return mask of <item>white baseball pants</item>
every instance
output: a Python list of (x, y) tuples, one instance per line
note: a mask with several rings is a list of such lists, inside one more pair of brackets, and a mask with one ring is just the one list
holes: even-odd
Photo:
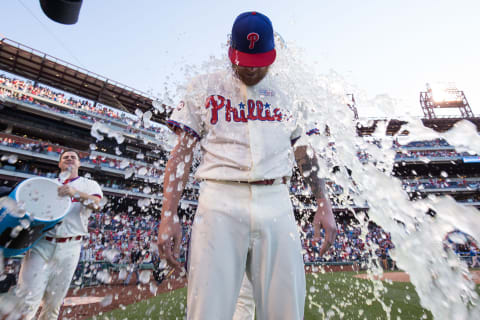
[(55, 243), (42, 239), (32, 249), (27, 252), (22, 262), (17, 286), (14, 292), (15, 296), (23, 301), (23, 307), (16, 312), (25, 313), (25, 319), (32, 319), (35, 315), (42, 302), (42, 309), (38, 319), (45, 320), (54, 320), (58, 318), (60, 309), (68, 290), (79, 259), (81, 248), (82, 240), (78, 240), (62, 243)]
[(245, 271), (251, 280), (256, 309), (257, 320), (277, 319), (302, 320), (305, 300), (305, 276), (300, 241), (287, 186), (282, 184), (268, 186), (206, 181), (201, 184), (199, 203), (193, 226), (189, 257), (188, 291), (187, 304), (187, 320), (219, 320), (232, 319)]

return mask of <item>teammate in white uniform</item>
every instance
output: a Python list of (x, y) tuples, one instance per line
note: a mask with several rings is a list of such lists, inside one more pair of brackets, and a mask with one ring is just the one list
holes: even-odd
[[(63, 300), (66, 295), (79, 259), (83, 236), (88, 235), (88, 219), (93, 209), (99, 208), (100, 199), (104, 196), (97, 182), (77, 175), (80, 164), (79, 156), (75, 151), (67, 150), (60, 155), (59, 166), (61, 173), (69, 172), (70, 174), (58, 189), (58, 195), (71, 197), (73, 202), (71, 208), (61, 223), (51, 230), (25, 255), (20, 270), (18, 284), (6, 301), (0, 301), (0, 316), (10, 312), (9, 318), (13, 319), (15, 315), (22, 316), (26, 319), (32, 319), (35, 315), (42, 302), (42, 308), (39, 319), (57, 319)], [(11, 309), (15, 305), (15, 309)]]
[[(178, 203), (190, 171), (194, 146), (199, 140), (204, 158), (196, 173), (196, 180), (202, 180), (199, 201), (192, 232), (189, 257), (187, 319), (232, 319), (244, 274), (252, 281), (257, 319), (303, 319), (305, 292), (305, 277), (300, 241), (287, 186), (294, 160), (293, 144), (302, 135), (289, 99), (267, 71), (275, 59), (273, 28), (269, 18), (258, 12), (245, 12), (234, 21), (229, 57), (232, 63), (232, 70), (198, 77), (190, 83), (184, 100), (173, 113), (169, 122), (179, 136), (166, 167), (164, 185), (164, 199), (158, 237), (159, 253), (173, 267), (180, 268), (178, 257), (182, 234), (177, 212)], [(314, 223), (318, 236), (321, 224), (319, 216), (331, 213), (331, 206), (325, 192), (324, 184), (315, 173), (315, 161), (307, 156), (307, 146), (302, 146), (295, 149), (295, 156), (301, 170), (309, 172), (307, 180), (319, 203)], [(324, 227), (334, 234), (335, 222), (330, 220)]]

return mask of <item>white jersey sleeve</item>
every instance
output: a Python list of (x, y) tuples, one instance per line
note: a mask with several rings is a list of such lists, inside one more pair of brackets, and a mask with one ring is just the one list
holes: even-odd
[(88, 180), (89, 184), (88, 189), (90, 190), (88, 194), (93, 195), (99, 197), (101, 200), (103, 197), (103, 193), (100, 186), (96, 181), (92, 180)]
[(206, 98), (198, 95), (198, 93), (202, 91), (198, 84), (198, 80), (189, 84), (188, 88), (183, 100), (178, 105), (176, 109), (172, 113), (170, 118), (167, 123), (171, 129), (178, 127), (194, 136), (200, 140), (204, 132), (204, 127), (201, 115), (201, 104)]

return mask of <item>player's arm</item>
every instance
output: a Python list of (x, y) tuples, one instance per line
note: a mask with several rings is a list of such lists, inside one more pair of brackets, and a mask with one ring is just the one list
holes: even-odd
[(64, 196), (68, 196), (77, 199), (85, 206), (90, 209), (95, 210), (99, 209), (100, 207), (100, 197), (96, 195), (91, 195), (87, 193), (79, 191), (71, 186), (67, 184), (63, 185), (58, 188), (58, 195), (63, 197)]
[[(165, 169), (163, 191), (163, 203), (158, 234), (158, 246), (160, 258), (166, 259), (168, 264), (175, 268), (180, 268), (181, 264), (177, 260), (179, 255), (182, 236), (182, 231), (177, 212), (178, 205), (183, 191), (188, 179), (193, 157), (193, 150), (198, 140), (184, 131), (177, 129), (177, 144), (171, 153)], [(181, 170), (182, 166), (183, 172)]]
[(318, 161), (313, 151), (310, 146), (302, 145), (295, 148), (295, 155), (296, 161), (304, 180), (310, 188), (317, 202), (317, 210), (314, 217), (314, 236), (318, 242), (320, 238), (320, 231), (322, 227), (325, 232), (325, 237), (319, 255), (321, 256), (328, 250), (335, 240), (337, 230), (330, 200), (325, 185), (325, 180), (318, 177)]

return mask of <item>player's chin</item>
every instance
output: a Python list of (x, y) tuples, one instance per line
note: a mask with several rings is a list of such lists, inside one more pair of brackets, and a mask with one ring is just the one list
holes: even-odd
[(261, 78), (255, 76), (253, 77), (244, 76), (243, 78), (242, 76), (242, 80), (246, 86), (252, 86), (258, 84), (261, 80)]

